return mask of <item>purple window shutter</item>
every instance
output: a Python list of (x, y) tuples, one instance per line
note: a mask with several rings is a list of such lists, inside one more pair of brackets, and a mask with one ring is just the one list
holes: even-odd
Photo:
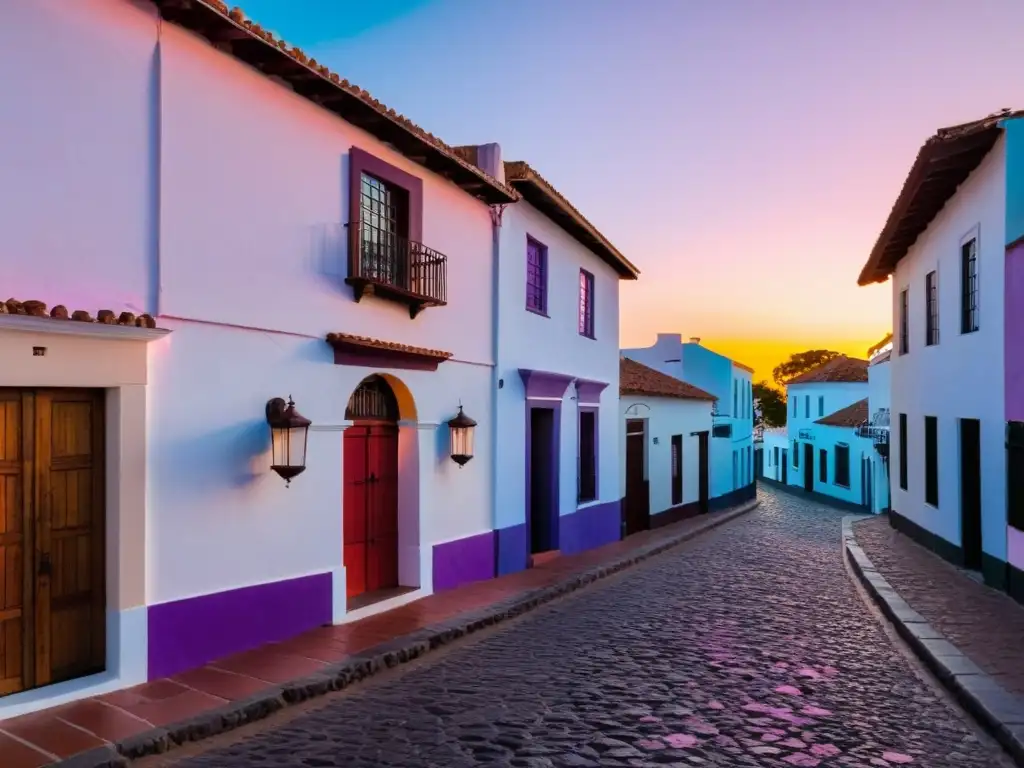
[(544, 246), (532, 239), (527, 240), (527, 269), (526, 306), (530, 310), (542, 313), (546, 313), (546, 250)]

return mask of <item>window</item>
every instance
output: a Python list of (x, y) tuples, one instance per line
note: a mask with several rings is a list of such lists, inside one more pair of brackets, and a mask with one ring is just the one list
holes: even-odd
[(907, 464), (908, 458), (907, 435), (907, 416), (904, 412), (899, 415), (899, 458), (900, 462), (899, 477), (899, 485), (902, 490), (908, 490), (908, 475)]
[(795, 418), (797, 415), (798, 401), (796, 397), (794, 396), (792, 400), (792, 414)]
[(909, 307), (909, 289), (903, 289), (900, 294), (899, 305), (899, 354), (901, 355), (909, 353), (909, 319), (908, 315)]
[(579, 334), (591, 338), (595, 338), (594, 319), (594, 276), (585, 270), (580, 270), (579, 299)]
[(799, 447), (797, 441), (794, 440), (792, 443), (792, 450), (793, 466), (794, 468), (799, 467)]
[(738, 476), (739, 467), (738, 460), (738, 451), (734, 450), (732, 453), (732, 488), (735, 489), (739, 487)]
[(806, 394), (805, 399), (805, 418), (810, 418), (810, 396)]
[(939, 343), (939, 313), (937, 287), (937, 271), (931, 271), (926, 275), (925, 282), (926, 306), (926, 345), (931, 346)]
[(408, 236), (407, 196), (401, 190), (374, 176), (364, 172), (360, 178), (360, 193), (359, 206), (361, 250), (361, 273), (376, 281), (396, 285), (402, 284), (406, 276), (400, 273), (403, 247), (400, 239)]
[(731, 438), (732, 434), (732, 424), (730, 423), (725, 424), (713, 425), (712, 432), (712, 437)]
[(827, 479), (828, 453), (826, 449), (819, 449), (819, 481), (822, 483), (827, 483)]
[(527, 237), (527, 267), (526, 306), (528, 310), (541, 314), (547, 314), (547, 280), (548, 260), (547, 247), (530, 237)]
[(732, 415), (737, 418), (741, 415), (738, 409), (738, 380), (733, 379), (733, 406)]
[(750, 484), (753, 480), (753, 473), (752, 446), (747, 446), (746, 450), (747, 456), (746, 466), (747, 470), (746, 476), (747, 484)]
[(672, 505), (674, 506), (682, 504), (683, 498), (683, 479), (682, 456), (682, 435), (673, 435), (671, 439), (671, 489)]
[(961, 329), (962, 333), (969, 333), (979, 330), (979, 287), (977, 245), (977, 237), (972, 237), (961, 246)]
[(777, 466), (779, 465), (779, 455), (780, 449), (777, 445), (774, 448), (774, 465)]
[(939, 500), (938, 475), (937, 432), (937, 416), (925, 416), (925, 503), (938, 508)]
[(824, 416), (824, 396), (820, 395), (818, 398), (818, 416), (819, 418)]
[(835, 445), (835, 463), (834, 474), (835, 484), (844, 487), (849, 488), (850, 484), (850, 451), (848, 445), (840, 443)]
[(587, 410), (579, 412), (579, 457), (578, 480), (578, 502), (594, 501), (597, 496), (597, 467), (596, 412)]

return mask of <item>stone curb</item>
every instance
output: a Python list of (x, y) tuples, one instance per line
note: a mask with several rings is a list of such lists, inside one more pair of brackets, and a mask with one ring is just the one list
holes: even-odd
[(136, 759), (165, 752), (180, 746), (205, 739), (257, 721), (287, 707), (345, 688), (389, 668), (406, 663), (482, 629), (513, 618), (664, 552), (751, 511), (761, 503), (754, 499), (735, 507), (710, 514), (703, 525), (638, 549), (616, 560), (570, 576), (552, 586), (536, 589), (478, 610), (465, 613), (358, 653), (337, 664), (327, 666), (313, 675), (268, 688), (247, 699), (235, 701), (187, 720), (151, 730), (109, 746), (97, 748), (51, 764), (63, 768), (123, 768)]
[(1024, 698), (1008, 691), (982, 670), (901, 598), (876, 568), (856, 541), (852, 523), (864, 516), (846, 516), (842, 523), (844, 556), (869, 594), (915, 653), (957, 699), (1011, 755), (1018, 765), (1024, 767)]

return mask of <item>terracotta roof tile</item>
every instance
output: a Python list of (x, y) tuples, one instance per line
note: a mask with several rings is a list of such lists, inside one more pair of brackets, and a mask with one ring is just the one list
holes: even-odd
[(712, 401), (716, 400), (715, 396), (699, 388), (625, 357), (620, 357), (620, 395), (643, 395), (698, 400)]
[(732, 362), (734, 366), (746, 371), (752, 374), (754, 373), (754, 369), (749, 366), (734, 360)]
[[(390, 144), (419, 163), (434, 170), (441, 166), (445, 175), (454, 175), (453, 181), (468, 192), (490, 203), (507, 203), (519, 199), (516, 192), (464, 159), (443, 141), (371, 96), (368, 92), (342, 78), (323, 64), (247, 18), (242, 8), (230, 8), (220, 0), (195, 0), (188, 4), (175, 0), (153, 0), (164, 19), (199, 33), (236, 57), (289, 83), (297, 93), (325, 108), (338, 112), (342, 118)], [(246, 40), (262, 40), (267, 47), (241, 47), (234, 43)], [(425, 154), (431, 154), (435, 161), (429, 163)], [(266, 61), (273, 61), (269, 67), (259, 66)], [(350, 102), (345, 108), (338, 106), (344, 101)], [(399, 134), (403, 134), (406, 141), (399, 141)]]
[(981, 163), (1001, 135), (1004, 121), (1024, 117), (1024, 112), (1005, 109), (978, 120), (940, 129), (922, 145), (886, 221), (858, 278), (858, 285), (884, 282), (938, 213), (966, 179)]
[(333, 347), (343, 346), (382, 350), (402, 353), (441, 361), (450, 359), (454, 353), (445, 351), (380, 340), (368, 337), (350, 334), (332, 332), (327, 335), (326, 340)]
[(56, 305), (49, 312), (44, 302), (36, 300), (21, 301), (13, 298), (0, 302), (0, 314), (31, 316), (63, 321), (85, 322), (109, 325), (132, 326), (152, 329), (156, 328), (155, 319), (148, 314), (137, 315), (124, 310), (119, 315), (108, 309), (99, 309), (95, 318), (86, 310), (76, 310), (70, 311), (63, 305)]
[(543, 177), (524, 161), (504, 162), (505, 180), (526, 199), (553, 219), (576, 239), (595, 253), (618, 272), (621, 277), (635, 280), (640, 274), (639, 270), (560, 193)]
[(867, 421), (869, 416), (869, 409), (868, 398), (863, 399), (843, 408), (816, 421), (815, 423), (825, 425), (841, 427), (855, 427), (859, 426)]
[(789, 381), (786, 386), (799, 384), (856, 382), (868, 382), (867, 373), (868, 361), (841, 355)]

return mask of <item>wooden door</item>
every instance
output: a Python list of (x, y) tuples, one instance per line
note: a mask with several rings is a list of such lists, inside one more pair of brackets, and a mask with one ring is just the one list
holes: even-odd
[(398, 574), (398, 441), (397, 428), (391, 425), (374, 425), (369, 428), (367, 444), (368, 462), (368, 524), (369, 544), (367, 550), (367, 592), (397, 587), (399, 583)]
[(59, 390), (33, 391), (0, 390), (0, 694), (68, 680), (102, 671), (105, 666), (105, 573), (104, 424), (102, 391)]
[(709, 475), (710, 471), (709, 460), (709, 433), (706, 431), (698, 433), (698, 453), (699, 475), (699, 508), (701, 513), (705, 513), (709, 511)]
[(647, 482), (644, 478), (645, 450), (644, 420), (628, 420), (626, 427), (626, 499), (625, 532), (628, 535), (647, 529), (649, 525), (649, 494)]
[(350, 598), (366, 592), (368, 532), (367, 505), (369, 496), (368, 481), (368, 426), (352, 426), (344, 431), (343, 510), (343, 560), (346, 571), (346, 594)]
[(960, 448), (961, 464), (960, 468), (961, 542), (963, 554), (963, 563), (966, 568), (980, 570), (982, 566), (983, 552), (982, 525), (980, 420), (974, 419), (960, 419)]
[(814, 448), (812, 444), (808, 443), (803, 443), (804, 455), (804, 489), (809, 492), (814, 491)]

